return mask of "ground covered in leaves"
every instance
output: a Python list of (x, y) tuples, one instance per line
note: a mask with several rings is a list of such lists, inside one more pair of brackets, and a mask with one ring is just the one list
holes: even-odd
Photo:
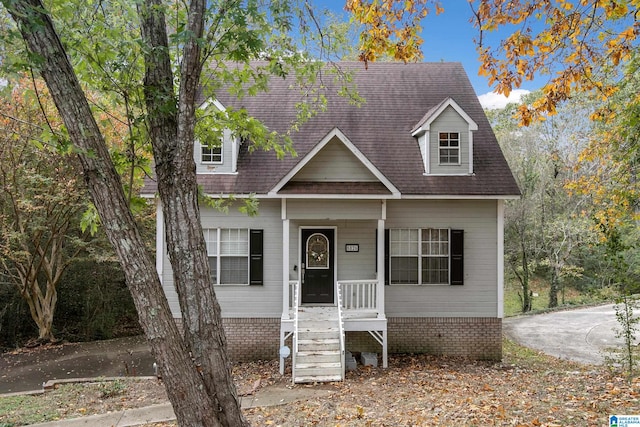
[[(640, 383), (638, 379), (631, 382), (604, 367), (587, 366), (555, 359), (505, 341), (504, 349), (505, 357), (501, 363), (475, 362), (462, 359), (441, 358), (429, 356), (391, 356), (389, 369), (359, 367), (357, 371), (348, 373), (346, 381), (330, 385), (336, 391), (327, 398), (306, 400), (280, 406), (249, 409), (244, 412), (253, 426), (525, 426), (607, 426), (609, 414), (640, 414)], [(34, 401), (8, 406), (9, 398), (0, 398), (0, 427), (22, 425), (40, 421), (27, 416), (23, 407), (37, 407), (39, 412), (53, 414), (55, 418), (67, 418), (152, 404), (167, 399), (158, 381), (121, 380), (117, 386), (113, 383), (69, 385), (39, 396), (23, 397)], [(273, 383), (288, 384), (288, 379), (279, 377), (276, 362), (239, 364), (234, 371), (240, 395), (267, 391)], [(153, 427), (176, 425), (164, 422)], [(309, 385), (294, 385), (293, 390)]]

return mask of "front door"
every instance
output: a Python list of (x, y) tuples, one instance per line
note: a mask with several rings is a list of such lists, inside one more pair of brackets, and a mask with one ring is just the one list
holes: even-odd
[(302, 247), (302, 288), (301, 295), (303, 304), (318, 303), (334, 303), (334, 276), (335, 254), (333, 253), (334, 245), (334, 229), (303, 229), (301, 245)]

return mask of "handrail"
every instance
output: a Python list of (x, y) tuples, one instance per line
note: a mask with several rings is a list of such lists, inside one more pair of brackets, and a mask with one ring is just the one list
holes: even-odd
[(341, 286), (337, 286), (337, 305), (338, 317), (339, 333), (340, 347), (341, 369), (341, 379), (344, 380), (345, 378), (345, 339), (343, 319), (342, 312), (342, 293)]
[(294, 315), (293, 347), (292, 356), (292, 381), (295, 382), (295, 376), (296, 356), (298, 352), (298, 329), (299, 315), (298, 311), (300, 303), (300, 282), (295, 280), (294, 285), (294, 296), (293, 301), (294, 305), (293, 309)]

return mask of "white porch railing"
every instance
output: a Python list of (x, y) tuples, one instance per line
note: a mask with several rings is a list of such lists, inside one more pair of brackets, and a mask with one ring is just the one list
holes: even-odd
[(289, 309), (292, 310), (300, 304), (296, 305), (296, 300), (297, 296), (296, 295), (300, 288), (299, 286), (299, 282), (294, 280), (290, 280), (289, 283), (289, 294), (288, 292), (289, 300)]
[(366, 311), (377, 310), (377, 288), (378, 282), (374, 279), (368, 280), (355, 280), (339, 281), (338, 283), (342, 296), (342, 308), (346, 311)]
[[(378, 310), (377, 296), (377, 288), (378, 284), (376, 279), (369, 279), (365, 280), (346, 280), (338, 282), (339, 291), (341, 295), (341, 307), (344, 312), (362, 311), (373, 312)], [(289, 308), (293, 316), (300, 304), (300, 286), (299, 281), (289, 281)]]
[(296, 356), (298, 352), (298, 327), (299, 317), (298, 308), (300, 304), (300, 290), (299, 281), (291, 282), (290, 281), (290, 285), (293, 284), (293, 301), (294, 321), (292, 353), (292, 380), (296, 379), (295, 378), (296, 360)]
[(338, 286), (337, 291), (337, 308), (338, 314), (339, 334), (340, 352), (341, 374), (341, 379), (344, 380), (345, 376), (346, 362), (345, 364), (346, 350), (344, 324), (342, 312), (342, 295), (341, 288), (342, 287)]

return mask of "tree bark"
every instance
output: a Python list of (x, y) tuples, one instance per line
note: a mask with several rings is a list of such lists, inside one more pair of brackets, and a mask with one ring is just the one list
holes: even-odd
[[(40, 57), (40, 70), (66, 126), (72, 141), (82, 152), (79, 156), (86, 182), (108, 238), (113, 246), (121, 264), (142, 325), (155, 357), (161, 368), (168, 395), (180, 425), (191, 426), (219, 426), (219, 408), (216, 401), (221, 397), (210, 395), (208, 384), (200, 373), (201, 368), (193, 361), (173, 319), (153, 262), (147, 252), (143, 241), (127, 204), (119, 177), (111, 161), (105, 142), (93, 117), (87, 101), (50, 19), (40, 0), (1, 0), (18, 25), (30, 50)], [(170, 200), (178, 204), (184, 201), (183, 194), (168, 194)], [(224, 340), (216, 343), (224, 354)], [(187, 227), (193, 233), (194, 227)], [(191, 295), (197, 300), (199, 295)]]
[(199, 198), (193, 154), (196, 97), (202, 66), (200, 45), (204, 26), (205, 0), (194, 0), (190, 3), (187, 30), (190, 35), (184, 46), (182, 58), (179, 99), (175, 99), (165, 22), (160, 0), (148, 0), (138, 8), (144, 42), (150, 47), (145, 54), (145, 94), (150, 132), (154, 154), (159, 193), (163, 206), (168, 253), (174, 274), (174, 283), (179, 298), (186, 342), (196, 364), (202, 368), (202, 376), (210, 395), (214, 396), (220, 409), (219, 416), (223, 425), (234, 426), (246, 425), (231, 374), (231, 365), (226, 352), (226, 342), (219, 306), (214, 292), (199, 212)]
[(560, 267), (555, 262), (551, 267), (551, 275), (549, 295), (549, 300), (548, 307), (553, 308), (558, 306), (558, 298), (560, 274)]

